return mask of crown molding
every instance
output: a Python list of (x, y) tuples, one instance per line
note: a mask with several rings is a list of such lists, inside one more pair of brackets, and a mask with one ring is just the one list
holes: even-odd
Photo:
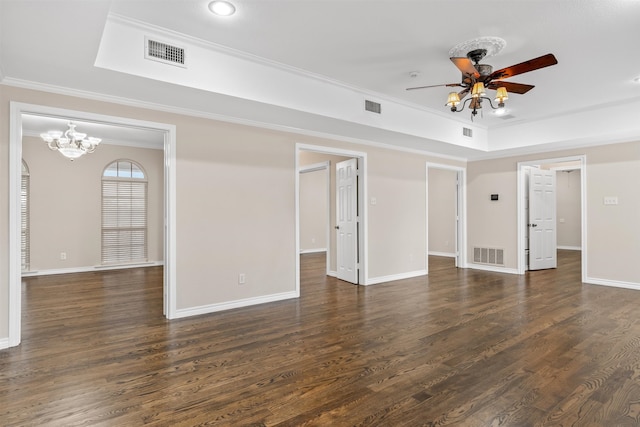
[(153, 103), (87, 91), (11, 78), (5, 78), (0, 83), (2, 85), (46, 92), (145, 109), (236, 124), (312, 137), (331, 139), (337, 141), (407, 153), (428, 156), (440, 159), (464, 163), (546, 153), (636, 141), (640, 138), (634, 137), (613, 138), (605, 141), (601, 139), (572, 141), (573, 143), (563, 142), (561, 147), (555, 144), (538, 145), (523, 147), (507, 150), (481, 152), (467, 157), (449, 155), (413, 148), (405, 147), (384, 143), (321, 132), (257, 121), (241, 118)]
[(468, 158), (438, 153), (429, 151), (360, 139), (288, 126), (280, 125), (241, 118), (194, 110), (120, 97), (65, 87), (11, 78), (5, 78), (0, 83), (2, 85), (57, 94), (122, 105), (155, 111), (219, 121), (229, 123), (248, 126), (270, 130), (297, 134), (306, 136), (336, 140), (337, 141), (407, 153), (416, 154), (442, 159), (466, 163)]

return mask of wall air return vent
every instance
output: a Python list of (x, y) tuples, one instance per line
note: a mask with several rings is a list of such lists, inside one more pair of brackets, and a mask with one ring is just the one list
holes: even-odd
[(463, 128), (463, 136), (471, 138), (472, 136), (473, 138), (473, 133), (472, 129), (464, 127)]
[(186, 67), (185, 62), (185, 49), (180, 47), (157, 41), (149, 38), (145, 38), (145, 58), (165, 63), (182, 67)]
[(473, 249), (473, 262), (479, 264), (484, 264), (500, 266), (504, 266), (504, 249), (491, 248), (475, 247)]
[(365, 110), (371, 112), (379, 114), (381, 114), (381, 104), (373, 101), (367, 100), (365, 100)]

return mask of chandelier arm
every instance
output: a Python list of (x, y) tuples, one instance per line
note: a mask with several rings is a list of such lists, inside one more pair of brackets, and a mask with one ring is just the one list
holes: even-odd
[(456, 110), (452, 110), (452, 111), (457, 112), (462, 112), (466, 106), (468, 102), (469, 102), (474, 98), (468, 98), (464, 101), (463, 101), (461, 106), (459, 110), (457, 106), (456, 105)]
[(492, 109), (496, 110), (502, 107), (499, 107), (501, 106), (495, 107), (493, 104), (491, 99), (487, 97), (481, 97), (481, 99), (487, 100), (489, 103)]

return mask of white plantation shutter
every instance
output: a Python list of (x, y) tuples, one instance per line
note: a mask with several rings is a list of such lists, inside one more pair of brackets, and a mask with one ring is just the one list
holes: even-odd
[(102, 181), (102, 264), (112, 264), (147, 261), (147, 183), (141, 168), (133, 163), (128, 161), (121, 160), (111, 164), (105, 168)]
[(30, 232), (29, 209), (30, 205), (29, 200), (29, 194), (30, 176), (28, 168), (23, 159), (22, 164), (21, 191), (20, 202), (21, 200), (21, 271), (28, 271), (30, 267)]

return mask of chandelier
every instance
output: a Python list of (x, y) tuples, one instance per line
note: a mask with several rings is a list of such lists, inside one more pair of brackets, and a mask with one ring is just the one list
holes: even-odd
[(70, 121), (68, 124), (69, 129), (64, 132), (58, 131), (51, 131), (41, 134), (41, 138), (45, 141), (50, 149), (59, 151), (64, 156), (70, 159), (71, 161), (82, 156), (87, 153), (93, 153), (101, 141), (101, 138), (89, 137), (84, 133), (75, 131), (76, 125)]

